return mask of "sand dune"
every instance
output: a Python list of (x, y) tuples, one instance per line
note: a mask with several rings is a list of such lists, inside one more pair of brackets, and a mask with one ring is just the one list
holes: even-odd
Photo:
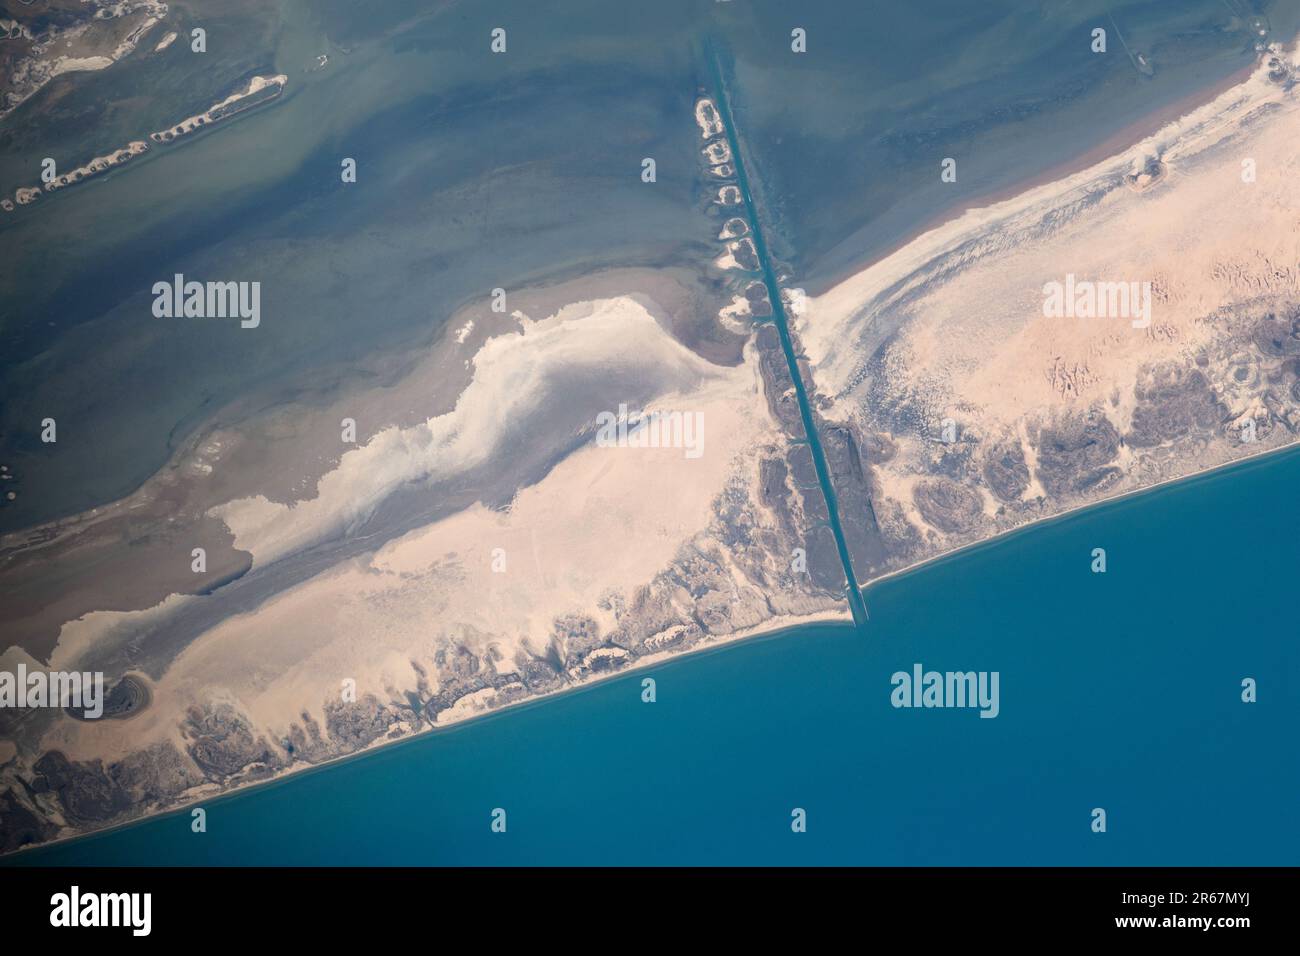
[[(968, 307), (983, 311), (961, 330), (979, 332), (987, 315), (1010, 314), (1028, 322), (1040, 315), (1043, 281), (1060, 278), (1070, 262), (1075, 273), (1155, 278), (1166, 264), (1175, 265), (1192, 238), (1213, 238), (1219, 214), (1249, 227), (1256, 211), (1280, 211), (1289, 197), (1293, 159), (1280, 143), (1288, 133), (1278, 131), (1258, 147), (1245, 148), (1255, 133), (1284, 130), (1297, 101), (1292, 91), (1271, 79), (1265, 63), (1247, 80), (1129, 149), (1073, 175), (987, 207), (971, 210), (924, 235), (821, 295), (809, 298), (797, 327), (815, 370), (821, 392), (842, 396), (860, 380), (871, 351), (850, 346), (861, 337), (883, 337), (899, 325), (900, 316), (923, 312), (922, 304), (978, 265), (984, 269), (934, 308)], [(1161, 157), (1169, 169), (1167, 181), (1144, 194), (1125, 187), (1124, 177), (1153, 157)], [(1258, 181), (1247, 185), (1240, 178), (1241, 160), (1255, 157)], [(1233, 248), (1230, 239), (1219, 248)]]
[[(871, 464), (872, 500), (896, 569), (1059, 512), (1292, 443), (1300, 430), (1300, 267), (1300, 162), (1294, 150), (1300, 116), (1292, 56), (1275, 51), (1246, 81), (1122, 153), (1075, 174), (983, 209), (970, 210), (803, 305), (797, 325), (830, 417), (852, 422), (865, 443), (890, 449)], [(1071, 312), (1055, 311), (1070, 288)]]
[[(260, 567), (355, 526), (397, 487), (478, 467), (519, 437), (518, 429), (541, 420), (553, 382), (612, 372), (630, 382), (650, 376), (659, 395), (644, 411), (690, 411), (707, 423), (698, 457), (679, 447), (602, 447), (590, 439), (500, 511), (479, 504), (403, 535), (371, 553), (341, 561), (251, 610), (231, 616), (195, 639), (152, 686), (152, 706), (125, 726), (57, 720), (41, 741), (41, 749), (58, 749), (74, 760), (121, 760), (161, 742), (186, 747), (185, 721), (193, 708), (232, 707), (255, 733), (282, 740), (307, 717), (323, 725), (345, 679), (354, 681), (359, 696), (398, 702), (417, 690), (437, 694), (448, 648), (463, 648), (507, 676), (522, 658), (548, 654), (558, 619), (591, 619), (602, 633), (615, 630), (625, 610), (690, 547), (717, 548), (719, 502), (731, 485), (746, 497), (757, 492), (756, 449), (781, 440), (763, 401), (754, 355), (737, 367), (713, 366), (675, 341), (640, 301), (623, 297), (572, 304), (537, 322), (521, 316), (521, 332), (490, 338), (473, 359), (473, 380), (453, 410), (416, 426), (386, 428), (343, 458), (319, 481), (316, 496), (290, 505), (252, 497), (215, 509)], [(191, 602), (218, 600), (171, 597), (157, 608), (135, 612), (99, 612), (65, 625), (54, 659), (71, 663), (135, 626), (151, 626)], [(461, 719), (502, 700), (494, 689), (464, 694), (440, 721)], [(733, 567), (735, 598), (754, 589), (741, 570)], [(807, 614), (824, 613), (833, 603), (807, 604)]]

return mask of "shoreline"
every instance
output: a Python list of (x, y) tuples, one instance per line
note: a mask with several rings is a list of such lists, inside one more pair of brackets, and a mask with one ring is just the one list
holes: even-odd
[[(1170, 147), (1177, 156), (1181, 140), (1174, 138), (1171, 144), (1162, 142), (1170, 133), (1208, 108), (1223, 107), (1215, 116), (1230, 115), (1238, 103), (1250, 100), (1249, 83), (1265, 71), (1267, 52), (1253, 65), (1240, 69), (1220, 81), (1189, 94), (1121, 130), (1077, 158), (1010, 189), (990, 193), (990, 205), (973, 207), (944, 223), (945, 229), (933, 228), (909, 241), (909, 246), (932, 234), (935, 238), (925, 252), (935, 260), (953, 248), (951, 236), (962, 228), (955, 223), (966, 216), (986, 214), (991, 218), (999, 215), (997, 208), (1075, 177), (1086, 177), (1091, 181), (1112, 173), (1134, 154), (1141, 155), (1149, 148), (1163, 150)], [(1273, 445), (1213, 462), (1184, 461), (1184, 472), (1063, 508), (1055, 513), (1032, 516), (1019, 524), (955, 546), (948, 547), (884, 573), (858, 581), (864, 590), (878, 583), (983, 546), (989, 545), (1038, 525), (1074, 515), (1086, 509), (1112, 504), (1159, 488), (1215, 475), (1233, 467), (1254, 463), (1297, 448), (1300, 438), (1290, 436)], [(850, 274), (842, 283), (849, 283), (897, 255), (897, 250)], [(1129, 142), (1131, 135), (1154, 126), (1154, 131)], [(1006, 214), (1007, 218), (1031, 206), (1022, 204)], [(976, 224), (957, 238), (969, 237), (980, 224)], [(1295, 43), (1281, 45), (1287, 50), (1295, 50)], [(828, 298), (838, 285), (822, 294)], [(1205, 116), (1196, 121), (1207, 126)], [(1129, 143), (1117, 148), (1116, 143)]]
[[(799, 616), (780, 615), (762, 624), (725, 635), (708, 644), (680, 652), (666, 651), (651, 655), (624, 669), (591, 677), (581, 683), (465, 716), (391, 740), (379, 739), (356, 751), (315, 763), (300, 763), (268, 778), (220, 792), (198, 796), (170, 808), (99, 829), (59, 837), (0, 855), (0, 866), (10, 865), (30, 853), (94, 838), (175, 815), (199, 805), (238, 797), (367, 755), (469, 726), (589, 689), (659, 664), (684, 662), (709, 652), (719, 652), (761, 639), (776, 640), (817, 624), (855, 628), (850, 610), (826, 611)], [(863, 594), (876, 585), (939, 565), (979, 549), (1000, 546), (1017, 536), (1093, 509), (1100, 509), (1174, 486), (1211, 478), (1232, 468), (1264, 465), (1288, 452), (1300, 453), (1300, 441), (1295, 441), (1185, 475), (1168, 479), (1101, 500), (1082, 504), (1048, 517), (1036, 519), (993, 536), (950, 549), (858, 584)]]
[[(280, 462), (299, 470), (261, 490), (271, 501), (291, 505), (337, 468), (342, 452), (325, 442), (311, 442), (306, 421), (332, 422), (349, 413), (359, 420), (358, 447), (363, 447), (387, 426), (412, 427), (454, 410), (457, 400), (474, 378), (466, 364), (489, 340), (515, 332), (517, 319), (489, 312), (480, 296), (457, 307), (445, 324), (418, 329), (409, 348), (376, 350), (363, 360), (364, 369), (375, 377), (360, 379), (332, 366), (321, 373), (325, 386), (320, 407), (312, 408), (290, 395), (245, 398), (219, 408), (176, 445), (166, 462), (127, 496), (91, 509), (0, 534), (0, 580), (22, 595), (23, 610), (0, 650), (15, 646), (43, 661), (55, 652), (67, 627), (100, 612), (128, 613), (148, 611), (176, 595), (203, 596), (253, 569), (248, 552), (239, 550), (219, 519), (207, 515), (211, 509), (260, 492), (252, 477)], [(172, 515), (178, 509), (193, 521), (192, 542), (207, 549), (209, 574), (196, 581), (171, 571), (159, 549), (140, 548), (124, 560), (141, 574), (123, 586), (124, 571), (107, 590), (92, 582), (70, 597), (55, 591), (36, 612), (37, 595), (48, 592), (20, 573), (22, 562), (67, 560), (76, 551), (101, 553), (125, 521), (146, 522), (174, 538)], [(692, 314), (691, 304), (699, 293), (695, 273), (681, 265), (657, 270), (619, 267), (522, 288), (515, 293), (515, 309), (540, 318), (558, 312), (564, 303), (614, 297), (617, 289), (633, 289), (665, 328), (672, 327), (675, 313)], [(698, 356), (720, 365), (723, 357), (691, 338), (692, 328), (673, 328), (671, 335)], [(291, 413), (299, 424), (292, 435), (269, 439), (266, 430)], [(298, 454), (281, 447), (286, 438), (304, 451)], [(87, 561), (74, 561), (73, 571), (86, 572)], [(472, 320), (472, 330), (460, 338), (457, 333)], [(247, 467), (260, 461), (260, 471)]]
[[(484, 711), (455, 716), (446, 722), (392, 738), (383, 735), (360, 749), (315, 763), (300, 762), (264, 778), (226, 789), (210, 789), (169, 807), (121, 823), (56, 838), (3, 856), (16, 860), (25, 849), (33, 850), (93, 837), (169, 815), (240, 794), (317, 769), (442, 730), (449, 730), (555, 697), (591, 687), (636, 671), (735, 645), (752, 638), (775, 638), (817, 623), (848, 622), (848, 611), (827, 610), (804, 615), (778, 615), (752, 627), (744, 628), (689, 649), (651, 653), (618, 670), (587, 677), (579, 682)], [(1032, 518), (1020, 525), (941, 552), (863, 582), (853, 581), (860, 594), (876, 583), (919, 570), (975, 548), (995, 545), (1015, 534), (1094, 507), (1110, 504), (1173, 484), (1213, 476), (1233, 466), (1257, 465), (1277, 452), (1296, 450), (1296, 441), (1289, 442), (1113, 495), (1070, 507), (1051, 515)], [(1122, 152), (1161, 129), (1168, 119), (1151, 131), (1148, 127), (1156, 118), (1183, 107), (1191, 99), (1204, 106), (1208, 87), (1204, 87), (1128, 125), (1083, 154), (1015, 185), (977, 197), (972, 202), (999, 202), (989, 196), (1013, 197), (1068, 174), (1061, 169), (1084, 170), (1114, 155), (1112, 143), (1119, 138), (1129, 143), (1118, 151)], [(941, 214), (941, 222), (948, 222), (981, 205), (970, 205)], [(925, 223), (897, 247), (902, 249), (935, 227)], [(1239, 74), (1250, 75), (1257, 67), (1251, 66), (1219, 82), (1231, 90)], [(1126, 139), (1137, 128), (1148, 129), (1133, 142)], [(200, 784), (194, 789), (219, 788), (218, 784)], [(873, 257), (868, 265), (881, 260)], [(1223, 94), (1222, 88), (1211, 99)]]
[(776, 639), (817, 624), (854, 628), (851, 611), (822, 611), (804, 615), (778, 615), (761, 624), (722, 636), (711, 642), (685, 651), (664, 651), (641, 658), (631, 666), (604, 674), (596, 675), (573, 685), (476, 713), (470, 714), (393, 739), (378, 738), (359, 750), (329, 758), (320, 762), (295, 764), (269, 777), (225, 790), (199, 795), (169, 808), (101, 828), (56, 837), (47, 841), (0, 854), (0, 867), (10, 865), (30, 854), (95, 838), (183, 813), (197, 806), (247, 795), (280, 783), (285, 783), (312, 772), (322, 770), (381, 751), (388, 751), (403, 744), (431, 738), (435, 735), (466, 728), (486, 720), (518, 712), (526, 708), (587, 690), (656, 665), (680, 662), (711, 652), (720, 652), (742, 644), (764, 639)]
[(860, 583), (858, 587), (864, 591), (878, 584), (960, 556), (976, 549), (1000, 544), (1022, 533), (1072, 517), (1090, 509), (1098, 509), (1114, 505), (1136, 497), (1177, 485), (1209, 478), (1229, 469), (1250, 465), (1255, 466), (1289, 451), (1300, 452), (1300, 438), (1289, 442), (1183, 475), (1165, 479), (1146, 486), (1071, 507), (1052, 515), (1034, 519), (991, 536), (946, 550)]
[(987, 208), (1014, 198), (1032, 190), (1070, 177), (1129, 150), (1170, 124), (1209, 104), (1225, 93), (1247, 81), (1260, 66), (1262, 54), (1257, 54), (1253, 61), (1219, 80), (1200, 87), (1124, 125), (1081, 153), (1002, 187), (984, 191), (947, 205), (868, 257), (825, 278), (806, 284), (806, 294), (811, 297), (821, 296), (867, 269), (885, 260), (925, 235), (959, 219), (968, 212)]

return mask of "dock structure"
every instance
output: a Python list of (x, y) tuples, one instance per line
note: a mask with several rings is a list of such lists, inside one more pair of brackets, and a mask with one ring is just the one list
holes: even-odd
[(1118, 38), (1131, 63), (1140, 75), (1151, 77), (1155, 73), (1149, 61), (1140, 51), (1134, 51), (1129, 47), (1112, 15), (1107, 15)]

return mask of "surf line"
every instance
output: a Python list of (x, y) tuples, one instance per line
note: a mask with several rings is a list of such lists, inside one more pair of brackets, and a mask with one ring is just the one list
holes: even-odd
[(802, 421), (816, 472), (827, 507), (829, 522), (845, 574), (845, 592), (857, 629), (863, 629), (868, 618), (865, 601), (853, 570), (849, 550), (840, 522), (837, 499), (816, 424), (795, 354), (779, 287), (770, 263), (757, 210), (751, 194), (733, 118), (731, 114), (719, 60), (713, 42), (707, 44), (707, 55), (714, 92), (714, 101), (723, 125), (732, 156), (733, 167), (749, 221), (752, 239), (773, 313), (773, 319), (794, 385)]

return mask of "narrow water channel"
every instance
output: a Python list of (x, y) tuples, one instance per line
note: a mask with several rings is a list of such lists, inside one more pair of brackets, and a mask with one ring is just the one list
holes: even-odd
[(801, 416), (818, 479), (826, 502), (830, 525), (845, 573), (845, 591), (856, 625), (863, 628), (868, 617), (863, 597), (857, 585), (846, 540), (840, 522), (837, 500), (819, 435), (796, 357), (780, 292), (770, 261), (757, 208), (752, 197), (715, 45), (710, 43), (707, 50), (715, 103), (725, 128), (739, 189), (742, 195), (762, 276), (773, 311), (773, 319), (794, 385)]

